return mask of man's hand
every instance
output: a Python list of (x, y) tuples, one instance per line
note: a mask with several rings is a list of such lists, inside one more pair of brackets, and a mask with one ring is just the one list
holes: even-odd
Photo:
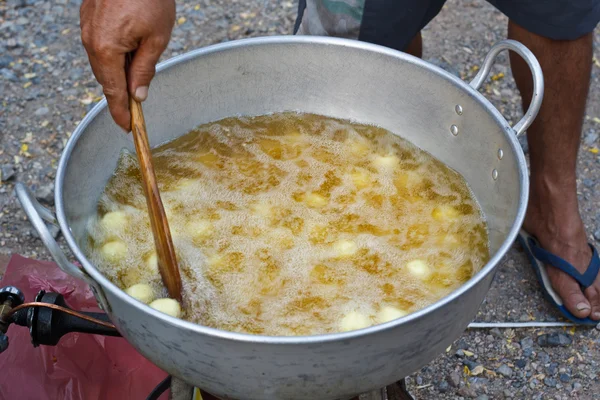
[[(139, 101), (144, 101), (148, 94), (148, 87), (155, 73), (155, 65), (168, 44), (175, 19), (175, 0), (84, 0), (80, 10), (80, 21), (83, 44), (87, 52), (94, 75), (102, 86), (112, 116), (116, 123), (126, 131), (130, 132), (130, 118), (128, 102), (128, 91)], [(135, 50), (135, 55), (127, 72), (125, 69), (125, 55)]]

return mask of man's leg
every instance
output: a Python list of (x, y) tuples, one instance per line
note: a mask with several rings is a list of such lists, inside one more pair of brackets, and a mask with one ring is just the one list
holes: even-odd
[(384, 46), (411, 54), (420, 57), (422, 52), (420, 30), (430, 22), (439, 12), (446, 0), (299, 0), (298, 15), (294, 30), (294, 34), (330, 36), (354, 39)]
[[(568, 261), (581, 272), (585, 271), (590, 262), (591, 254), (584, 226), (579, 212), (576, 185), (576, 164), (589, 85), (592, 61), (593, 33), (588, 34), (573, 40), (554, 40), (532, 33), (511, 21), (509, 25), (509, 38), (519, 41), (531, 50), (540, 62), (545, 77), (545, 96), (538, 116), (527, 132), (531, 166), (531, 178), (530, 197), (524, 229), (537, 238), (544, 249)], [(556, 268), (548, 267), (548, 273), (553, 286), (571, 313), (580, 318), (590, 317), (600, 321), (600, 278), (583, 293), (577, 282)], [(514, 77), (522, 96), (525, 110), (529, 105), (532, 93), (532, 80), (530, 70), (520, 57), (511, 52), (511, 65)]]
[(423, 49), (421, 32), (420, 31), (404, 49), (403, 51), (416, 57), (422, 58)]

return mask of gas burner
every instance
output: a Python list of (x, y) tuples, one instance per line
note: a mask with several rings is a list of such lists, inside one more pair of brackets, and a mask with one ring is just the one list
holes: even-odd
[[(22, 292), (17, 288), (10, 286), (0, 289), (0, 354), (9, 347), (9, 341), (6, 335), (9, 325), (13, 324), (29, 328), (33, 346), (46, 345), (53, 346), (57, 344), (62, 336), (71, 332), (98, 334), (108, 336), (121, 336), (106, 314), (75, 311), (68, 307), (62, 294), (40, 291), (33, 302), (26, 303)], [(405, 381), (401, 380), (378, 391), (356, 397), (350, 400), (415, 400), (407, 390)], [(179, 381), (168, 377), (152, 391), (147, 400), (157, 399), (170, 387), (172, 400), (183, 398), (190, 399), (194, 390), (198, 390)], [(223, 400), (202, 390), (199, 391), (203, 400)], [(176, 390), (185, 393), (174, 396)]]

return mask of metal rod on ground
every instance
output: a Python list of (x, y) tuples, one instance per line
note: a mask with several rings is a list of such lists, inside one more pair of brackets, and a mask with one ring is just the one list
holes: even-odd
[[(569, 327), (576, 326), (576, 324), (567, 322), (494, 322), (490, 323), (482, 322), (473, 322), (468, 325), (468, 329), (475, 329), (498, 328), (542, 328), (565, 327)], [(598, 325), (596, 328), (598, 329)]]

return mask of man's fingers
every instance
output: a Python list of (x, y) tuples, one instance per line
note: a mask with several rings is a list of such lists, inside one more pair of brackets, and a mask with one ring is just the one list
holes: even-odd
[(89, 57), (93, 72), (100, 84), (102, 85), (104, 94), (107, 100), (110, 112), (113, 118), (118, 125), (128, 133), (130, 130), (130, 119), (129, 104), (125, 68), (125, 54), (112, 54), (106, 51), (103, 51)]
[(162, 38), (154, 37), (143, 41), (140, 46), (136, 51), (128, 72), (129, 79), (128, 80), (129, 92), (139, 101), (143, 101), (147, 99), (149, 85), (155, 74), (155, 67), (161, 55), (168, 43), (169, 38)]
[[(112, 115), (116, 123), (126, 131), (130, 131), (129, 92), (142, 102), (146, 97), (149, 85), (155, 71), (155, 66), (162, 52), (167, 46), (175, 18), (175, 0), (84, 0), (80, 9), (82, 40), (95, 76), (102, 86)], [(131, 65), (132, 74), (125, 74), (125, 54), (137, 50)], [(127, 84), (127, 77), (131, 78), (130, 85)]]
[(131, 131), (131, 127), (130, 114), (128, 100), (128, 94), (125, 87), (124, 89), (114, 95), (111, 94), (105, 90), (104, 91), (105, 95), (107, 99), (109, 110), (115, 122), (127, 133)]

